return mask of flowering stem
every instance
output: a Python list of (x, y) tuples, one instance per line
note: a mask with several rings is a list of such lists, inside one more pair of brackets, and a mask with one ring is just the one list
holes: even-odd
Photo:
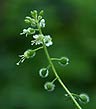
[[(64, 84), (61, 79), (57, 73), (53, 63), (50, 57), (46, 46), (44, 42), (45, 41), (41, 41), (43, 42), (43, 47), (47, 58), (52, 69), (56, 77), (56, 78), (64, 89), (68, 94), (74, 103), (77, 107), (79, 109), (83, 109), (81, 107), (75, 99), (71, 93), (68, 89)], [(37, 28), (38, 26), (39, 32), (42, 36), (43, 35), (40, 27), (38, 23), (37, 24)]]
[(71, 98), (75, 104), (78, 108), (78, 109), (82, 109), (78, 103), (70, 92), (64, 84), (58, 75), (54, 66), (52, 62), (48, 52), (47, 49), (46, 45), (44, 44), (43, 43), (44, 50), (48, 60), (50, 64), (55, 75), (57, 79), (62, 86)]

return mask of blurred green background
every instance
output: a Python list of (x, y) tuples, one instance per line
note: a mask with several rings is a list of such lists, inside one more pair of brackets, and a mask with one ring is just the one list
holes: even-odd
[(96, 109), (96, 1), (94, 0), (1, 0), (0, 3), (0, 109), (73, 109), (75, 108), (71, 100), (67, 100), (64, 95), (66, 93), (57, 81), (56, 84), (56, 90), (51, 93), (44, 90), (43, 86), (46, 81), (50, 81), (54, 78), (54, 74), (50, 73), (49, 77), (45, 79), (40, 78), (38, 73), (39, 69), (47, 65), (47, 61), (45, 55), (42, 50), (38, 52), (35, 58), (31, 60), (26, 60), (21, 66), (16, 66), (16, 61), (17, 63), (19, 59), (17, 54), (22, 54), (25, 50), (29, 48), (34, 48), (30, 44), (31, 37), (19, 36), (20, 32), (22, 32), (23, 28), (27, 27), (23, 21), (26, 15), (30, 15), (30, 11), (36, 9), (39, 11), (42, 9), (44, 10), (44, 17), (46, 20), (46, 28), (43, 30), (44, 34), (50, 34), (52, 37), (54, 42), (53, 46), (49, 48), (50, 55), (53, 57), (58, 57), (67, 56), (70, 60), (70, 64), (64, 68), (62, 68), (56, 64), (55, 65), (57, 69), (58, 73), (64, 82), (71, 91), (78, 94), (81, 93), (87, 93), (90, 97), (90, 101), (87, 105), (83, 105), (84, 109)]

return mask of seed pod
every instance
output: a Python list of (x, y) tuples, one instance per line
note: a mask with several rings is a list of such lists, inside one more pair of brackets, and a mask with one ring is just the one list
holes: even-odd
[(49, 91), (53, 91), (55, 88), (55, 84), (54, 84), (51, 82), (46, 82), (44, 86), (45, 90)]
[(43, 68), (39, 70), (39, 74), (42, 78), (46, 78), (48, 76), (49, 72), (50, 71), (46, 68)]
[(89, 96), (86, 94), (80, 94), (79, 96), (79, 100), (80, 102), (85, 104), (89, 102)]
[(61, 57), (58, 63), (62, 66), (65, 66), (69, 64), (69, 59), (66, 57)]
[(36, 54), (37, 53), (33, 50), (30, 49), (24, 52), (24, 57), (28, 59), (29, 58), (31, 58), (35, 56)]

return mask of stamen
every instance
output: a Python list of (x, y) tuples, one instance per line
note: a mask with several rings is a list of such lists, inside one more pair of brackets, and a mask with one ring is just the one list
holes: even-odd
[(25, 55), (19, 55), (19, 57), (23, 57)]
[(34, 45), (36, 41), (37, 40), (32, 40), (31, 43), (31, 45)]
[(16, 65), (20, 65), (21, 61), (21, 60), (20, 58), (19, 62), (16, 63)]
[(22, 57), (21, 59), (21, 63), (23, 63), (25, 59), (25, 57)]

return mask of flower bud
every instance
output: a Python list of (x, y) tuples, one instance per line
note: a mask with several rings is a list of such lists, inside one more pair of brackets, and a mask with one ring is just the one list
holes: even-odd
[(35, 10), (33, 11), (31, 11), (31, 16), (36, 19), (37, 17), (37, 11)]
[(31, 23), (31, 17), (29, 17), (27, 16), (24, 21), (26, 22), (24, 23)]
[(24, 22), (29, 24), (31, 22), (27, 19), (23, 20), (26, 21)]
[(24, 57), (28, 59), (29, 58), (34, 57), (36, 54), (37, 53), (33, 50), (30, 49), (24, 52)]
[(36, 25), (35, 19), (32, 18), (27, 16), (24, 21), (26, 21), (24, 22), (30, 24), (35, 27)]
[(31, 26), (35, 27), (36, 25), (35, 19), (31, 19)]
[(54, 84), (51, 82), (46, 82), (44, 86), (45, 90), (49, 91), (53, 91), (55, 88), (55, 84)]
[(36, 31), (32, 28), (30, 28), (29, 32), (30, 30), (30, 34), (34, 34), (35, 32)]
[(27, 16), (26, 17), (25, 19), (27, 19), (31, 21), (31, 17)]
[(50, 71), (46, 68), (42, 68), (41, 70), (40, 68), (39, 74), (42, 78), (46, 78), (48, 76), (49, 72)]
[(65, 66), (69, 64), (69, 59), (66, 57), (61, 57), (58, 63), (62, 66)]
[(42, 9), (39, 14), (41, 16), (43, 16), (44, 11)]
[(39, 15), (38, 18), (38, 20), (39, 22), (42, 18), (43, 17)]
[(89, 102), (89, 96), (86, 94), (80, 94), (79, 96), (79, 100), (80, 102), (85, 104)]

